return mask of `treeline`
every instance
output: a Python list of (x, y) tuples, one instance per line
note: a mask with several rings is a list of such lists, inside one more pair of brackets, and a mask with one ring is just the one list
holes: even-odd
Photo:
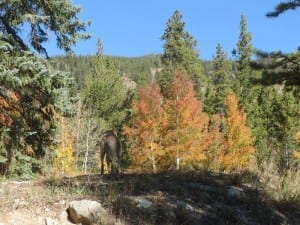
[[(299, 170), (299, 151), (300, 111), (299, 68), (295, 62), (299, 62), (299, 51), (285, 56), (281, 53), (268, 55), (255, 52), (251, 35), (247, 30), (247, 19), (242, 13), (240, 23), (240, 33), (233, 51), (233, 58), (229, 58), (220, 43), (216, 47), (216, 53), (210, 62), (203, 62), (197, 49), (197, 42), (185, 29), (185, 24), (179, 11), (175, 11), (167, 22), (166, 27), (161, 38), (164, 50), (162, 54), (133, 58), (105, 56), (101, 40), (97, 43), (95, 56), (59, 56), (48, 59), (43, 59), (28, 52), (30, 48), (16, 35), (20, 26), (26, 20), (27, 13), (35, 17), (46, 10), (33, 11), (41, 7), (34, 1), (14, 1), (0, 5), (1, 12), (6, 13), (6, 26), (0, 27), (4, 31), (0, 36), (1, 73), (0, 106), (1, 113), (0, 122), (0, 171), (2, 175), (29, 177), (51, 165), (60, 173), (77, 170), (85, 172), (97, 170), (99, 158), (99, 139), (104, 130), (113, 129), (121, 136), (124, 149), (123, 162), (125, 167), (130, 166), (137, 171), (158, 171), (174, 169), (199, 169), (234, 172), (255, 168), (262, 172), (272, 166), (276, 173), (283, 175)], [(42, 44), (46, 39), (45, 32), (38, 32), (44, 26), (68, 34), (70, 39), (58, 38), (58, 46), (67, 51), (77, 38), (84, 37), (78, 32), (84, 31), (87, 24), (77, 21), (78, 31), (60, 30), (60, 26), (50, 26), (49, 21), (37, 19), (42, 24), (40, 29), (32, 29), (30, 37), (40, 37), (30, 42), (34, 51), (47, 54)], [(58, 2), (49, 3), (50, 9), (48, 16), (59, 23), (66, 21), (65, 28), (79, 10), (63, 0), (67, 14), (57, 14)], [(16, 10), (17, 19), (12, 18), (5, 4), (11, 4), (11, 8)], [(24, 13), (21, 9), (31, 9), (35, 9)]]
[[(247, 30), (247, 19), (242, 13), (240, 23), (240, 34), (233, 52), (233, 58), (229, 58), (219, 43), (216, 47), (216, 53), (211, 61), (204, 62), (200, 60), (196, 40), (185, 30), (181, 13), (177, 10), (169, 20), (162, 38), (165, 52), (161, 55), (153, 55), (136, 58), (114, 57), (103, 55), (101, 41), (97, 44), (98, 53), (94, 56), (76, 56), (55, 57), (56, 65), (70, 67), (78, 80), (82, 115), (76, 118), (82, 122), (77, 132), (82, 132), (83, 141), (77, 140), (83, 148), (75, 150), (81, 159), (88, 157), (86, 165), (93, 169), (97, 164), (88, 164), (93, 161), (93, 155), (97, 153), (96, 141), (103, 129), (116, 129), (120, 135), (124, 134), (123, 141), (126, 151), (126, 161), (140, 171), (149, 170), (156, 171), (173, 168), (205, 169), (223, 171), (237, 171), (252, 168), (256, 165), (262, 170), (270, 166), (282, 175), (299, 167), (299, 146), (295, 136), (300, 129), (299, 112), (299, 85), (294, 83), (265, 84), (271, 78), (265, 74), (271, 73), (267, 66), (272, 60), (255, 53), (251, 35)], [(129, 86), (124, 76), (135, 82)], [(90, 138), (88, 149), (84, 143)], [(80, 72), (83, 68), (87, 68), (84, 75)], [(94, 124), (89, 128), (82, 128), (90, 124)]]
[[(138, 57), (134, 57), (108, 56), (107, 55), (102, 57), (104, 57), (110, 60), (110, 61), (118, 71), (122, 75), (127, 77), (133, 81), (139, 84), (149, 83), (153, 78), (157, 72), (161, 67), (161, 60), (160, 55), (149, 55)], [(94, 55), (81, 55), (79, 56), (75, 55), (63, 56), (59, 56), (51, 57), (51, 61), (54, 67), (62, 71), (69, 71), (76, 80), (76, 82), (78, 85), (78, 89), (82, 89), (84, 86), (84, 81), (87, 76), (91, 74), (94, 65), (96, 54)]]

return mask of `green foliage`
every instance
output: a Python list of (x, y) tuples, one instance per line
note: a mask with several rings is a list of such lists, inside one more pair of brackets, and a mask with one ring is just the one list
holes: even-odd
[(227, 96), (232, 85), (231, 84), (233, 77), (232, 64), (228, 59), (220, 44), (218, 44), (216, 48), (216, 55), (213, 59), (212, 63), (213, 67), (209, 78), (207, 90), (206, 94), (204, 110), (212, 115), (217, 113), (224, 116), (225, 108), (224, 104), (226, 96)]
[[(103, 55), (102, 58), (107, 58), (114, 67), (122, 76), (126, 77), (135, 82), (139, 85), (149, 84), (155, 77), (160, 69), (161, 63), (160, 55), (149, 55), (138, 57), (127, 57), (111, 56), (107, 56)], [(51, 60), (54, 67), (62, 71), (67, 71), (71, 73), (74, 77), (76, 81), (79, 90), (84, 89), (85, 85), (84, 81), (87, 76), (92, 73), (96, 56), (92, 55), (80, 56), (67, 55), (65, 56), (60, 56), (52, 57)]]
[(16, 153), (8, 168), (8, 175), (11, 177), (17, 178), (22, 180), (26, 180), (33, 179), (35, 175), (36, 172), (41, 170), (42, 166), (40, 161), (28, 155), (24, 154), (20, 152), (16, 152)]
[(1, 174), (7, 174), (11, 162), (15, 159), (17, 154), (27, 155), (33, 159), (38, 159), (44, 156), (51, 143), (53, 143), (55, 124), (54, 116), (56, 112), (69, 113), (72, 109), (68, 107), (69, 103), (68, 91), (67, 87), (72, 84), (72, 79), (65, 73), (53, 70), (50, 68), (46, 61), (35, 56), (28, 52), (17, 52), (15, 48), (2, 40), (0, 50), (1, 61), (0, 64), (0, 80), (1, 84), (0, 95), (0, 110), (1, 116), (0, 121), (1, 127), (0, 131), (1, 141), (1, 154), (5, 159), (0, 164)]
[(205, 80), (203, 76), (202, 66), (199, 57), (198, 52), (196, 48), (197, 42), (189, 33), (184, 30), (185, 23), (182, 20), (182, 16), (180, 12), (176, 10), (170, 19), (168, 20), (166, 28), (161, 38), (164, 42), (163, 49), (164, 47), (164, 52), (161, 58), (163, 66), (162, 72), (160, 74), (159, 79), (159, 83), (164, 94), (167, 90), (168, 86), (172, 80), (172, 76), (177, 69), (185, 71), (190, 79), (192, 79), (197, 92), (200, 96), (200, 88), (204, 86)]
[(285, 54), (281, 52), (276, 52), (266, 53), (259, 50), (257, 53), (259, 60), (251, 63), (252, 67), (256, 69), (261, 70), (263, 74), (262, 78), (257, 81), (263, 85), (284, 84), (289, 86), (298, 85), (300, 84), (300, 71), (299, 67), (300, 55), (300, 50), (293, 53)]
[(276, 17), (285, 12), (288, 10), (294, 10), (298, 7), (300, 7), (300, 0), (291, 0), (293, 1), (283, 2), (279, 3), (275, 8), (274, 11), (267, 13), (266, 16), (271, 17)]
[(250, 66), (251, 58), (253, 54), (253, 47), (251, 42), (252, 38), (251, 33), (247, 31), (247, 23), (245, 15), (241, 14), (239, 39), (237, 43), (237, 50), (233, 50), (237, 58), (235, 66), (236, 66), (236, 77), (234, 86), (234, 90), (238, 97), (240, 102), (247, 112), (247, 106), (248, 102), (247, 103), (249, 91), (251, 84), (250, 82), (252, 81), (254, 77), (253, 72)]
[[(5, 0), (0, 2), (0, 30), (18, 50), (28, 50), (32, 49), (47, 56), (47, 52), (43, 44), (49, 40), (49, 30), (55, 34), (57, 43), (57, 47), (70, 53), (72, 46), (80, 39), (86, 39), (90, 37), (90, 35), (85, 33), (86, 27), (90, 23), (82, 22), (76, 17), (80, 11), (80, 7), (73, 6), (71, 2), (67, 0), (59, 1), (29, 0), (25, 1), (21, 0), (17, 0), (11, 1)], [(29, 33), (20, 35), (19, 32), (21, 30)], [(29, 29), (21, 29), (25, 26), (31, 27)], [(29, 37), (29, 40), (23, 40), (23, 37)]]
[[(111, 62), (109, 58), (105, 58), (102, 54), (102, 48), (97, 54), (95, 61), (94, 68), (91, 75), (87, 77), (86, 82), (86, 87), (83, 93), (83, 101), (85, 109), (91, 110), (92, 116), (96, 117), (101, 118), (107, 122), (107, 127), (116, 129), (117, 128), (121, 128), (122, 124), (126, 118), (127, 114), (125, 108), (128, 98), (127, 91), (123, 83), (122, 77), (117, 71)], [(98, 42), (98, 46), (100, 45)]]

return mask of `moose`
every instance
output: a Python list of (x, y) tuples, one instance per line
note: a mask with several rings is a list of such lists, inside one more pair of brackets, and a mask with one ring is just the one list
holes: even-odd
[(120, 140), (113, 130), (109, 130), (105, 131), (100, 142), (101, 154), (101, 175), (105, 174), (104, 173), (104, 157), (106, 157), (106, 161), (111, 174), (118, 174), (120, 169), (120, 160), (121, 156), (122, 148)]

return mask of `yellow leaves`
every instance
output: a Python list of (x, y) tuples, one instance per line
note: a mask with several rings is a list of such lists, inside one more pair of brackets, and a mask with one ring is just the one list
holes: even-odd
[(295, 137), (296, 141), (300, 143), (300, 131), (296, 133)]
[(59, 140), (59, 144), (57, 147), (57, 155), (54, 161), (54, 167), (55, 173), (62, 175), (65, 174), (69, 174), (75, 171), (75, 161), (73, 153), (73, 139), (70, 133), (67, 129), (64, 123), (64, 119), (62, 117), (61, 119), (61, 134)]

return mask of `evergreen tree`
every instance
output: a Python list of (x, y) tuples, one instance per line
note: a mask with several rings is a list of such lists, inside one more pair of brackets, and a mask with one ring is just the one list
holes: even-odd
[(91, 75), (87, 77), (86, 82), (86, 87), (83, 93), (83, 100), (85, 107), (89, 108), (93, 116), (96, 117), (101, 118), (107, 122), (107, 128), (120, 130), (125, 119), (127, 115), (125, 108), (128, 98), (127, 91), (123, 85), (123, 81), (121, 75), (117, 71), (109, 58), (103, 56), (103, 49), (100, 39), (98, 45), (97, 55), (95, 61), (94, 68)]
[(232, 75), (232, 68), (231, 63), (228, 59), (220, 44), (218, 44), (216, 48), (216, 56), (214, 57), (212, 62), (213, 66), (208, 84), (205, 101), (205, 106), (204, 110), (212, 115), (217, 113), (224, 116), (225, 108), (224, 103), (225, 99), (228, 94), (231, 87), (231, 83), (233, 78)]
[[(286, 54), (282, 53), (281, 51), (268, 53), (261, 51), (257, 51), (257, 55), (258, 55), (260, 59), (258, 62), (255, 62), (251, 65), (255, 68), (263, 71), (263, 76), (260, 82), (264, 84), (270, 85), (275, 84), (296, 85), (300, 86), (300, 72), (299, 65), (300, 57), (299, 46), (298, 50), (294, 52)], [(294, 0), (292, 1), (282, 2), (277, 5), (274, 10), (266, 14), (267, 17), (272, 18), (277, 17), (282, 14), (289, 10), (294, 10), (300, 7), (300, 0)]]
[(185, 24), (182, 20), (182, 16), (180, 12), (176, 10), (172, 16), (167, 22), (167, 26), (161, 38), (164, 42), (163, 49), (164, 47), (164, 52), (161, 59), (163, 67), (159, 77), (159, 83), (161, 87), (164, 94), (166, 94), (168, 87), (172, 80), (172, 76), (177, 69), (184, 71), (193, 82), (197, 92), (199, 92), (201, 87), (204, 87), (205, 80), (203, 76), (202, 66), (199, 57), (198, 52), (196, 48), (197, 44), (196, 40), (185, 30)]
[[(57, 47), (66, 51), (70, 52), (73, 45), (79, 40), (88, 38), (91, 36), (85, 33), (88, 23), (80, 21), (77, 16), (81, 9), (78, 7), (74, 6), (67, 0), (57, 1), (35, 0), (15, 0), (13, 1), (5, 0), (0, 2), (0, 31), (5, 35), (5, 39), (18, 50), (28, 50), (32, 49), (47, 56), (47, 51), (44, 46), (44, 43), (48, 41), (49, 37), (49, 32), (52, 32), (56, 35)], [(29, 37), (29, 40), (24, 40), (23, 37)], [(22, 37), (20, 33), (21, 30), (23, 32)], [(21, 29), (26, 26), (28, 29)]]
[(270, 12), (266, 14), (269, 17), (276, 17), (288, 10), (294, 10), (299, 7), (300, 7), (300, 0), (293, 0), (286, 2), (282, 2), (277, 5), (274, 10), (275, 11)]
[(257, 53), (259, 60), (251, 63), (251, 65), (254, 69), (261, 70), (263, 75), (258, 81), (264, 85), (283, 84), (289, 86), (295, 85), (300, 86), (300, 71), (299, 66), (300, 56), (300, 52), (299, 50), (292, 53), (286, 54), (280, 52), (276, 52), (266, 53), (259, 50)]
[(0, 44), (0, 54), (1, 58), (0, 67), (0, 81), (1, 85), (0, 92), (0, 138), (0, 174), (17, 175), (27, 178), (34, 172), (40, 171), (42, 167), (40, 159), (49, 153), (50, 145), (54, 143), (54, 131), (56, 127), (55, 117), (56, 113), (68, 114), (72, 112), (69, 93), (69, 88), (73, 83), (68, 74), (53, 70), (49, 66), (46, 61), (36, 57), (28, 52), (20, 52), (8, 43), (2, 41)]
[[(68, 52), (77, 40), (90, 37), (84, 33), (88, 24), (80, 21), (77, 17), (80, 9), (73, 6), (68, 0), (58, 1), (30, 0), (26, 1), (21, 0), (9, 1), (0, 1), (0, 53), (1, 57), (0, 68), (0, 115), (0, 173), (21, 176), (25, 179), (42, 169), (41, 159), (49, 156), (50, 148), (55, 142), (54, 132), (56, 127), (56, 113), (68, 114), (72, 113), (69, 92), (69, 88), (73, 83), (68, 74), (53, 70), (48, 62), (31, 54), (29, 50), (48, 55), (43, 43), (48, 40), (48, 31), (53, 32), (57, 39), (57, 47)], [(21, 37), (29, 37), (28, 41)]]
[(251, 86), (251, 81), (254, 77), (253, 78), (252, 70), (250, 66), (251, 60), (251, 58), (253, 54), (253, 48), (251, 42), (252, 38), (251, 34), (247, 30), (247, 23), (246, 18), (244, 14), (241, 14), (240, 27), (240, 32), (239, 39), (237, 43), (237, 50), (234, 50), (233, 54), (235, 54), (237, 58), (236, 67), (236, 78), (234, 88), (235, 92), (237, 95), (241, 103), (246, 110), (247, 112), (247, 105), (249, 100), (248, 98), (249, 90)]

